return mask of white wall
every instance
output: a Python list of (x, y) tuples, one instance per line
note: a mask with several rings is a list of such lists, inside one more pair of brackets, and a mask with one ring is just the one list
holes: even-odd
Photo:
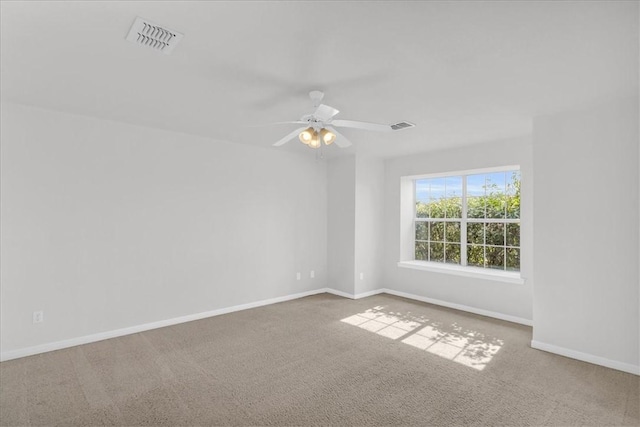
[[(281, 151), (220, 142), (205, 138), (3, 103), (1, 122), (1, 217), (2, 235), (1, 258), (1, 348), (4, 352), (125, 327), (326, 287), (327, 222), (326, 165), (308, 157)], [(45, 322), (32, 325), (32, 312), (43, 309)], [(303, 280), (296, 281), (295, 273), (301, 271)], [(317, 278), (308, 278), (313, 268)]]
[[(532, 247), (533, 238), (532, 191), (533, 179), (531, 138), (522, 138), (495, 142), (450, 150), (390, 159), (385, 162), (384, 227), (383, 287), (423, 297), (434, 299), (531, 321), (532, 317), (533, 264)], [(524, 284), (515, 284), (398, 267), (397, 263), (400, 259), (400, 190), (402, 176), (437, 173), (503, 166), (520, 164), (522, 185), (521, 216), (521, 274), (526, 279)]]
[(328, 192), (327, 214), (328, 222), (328, 251), (327, 258), (329, 268), (327, 286), (336, 290), (354, 295), (355, 226), (355, 156), (350, 155), (329, 160), (327, 168)]
[(355, 267), (354, 287), (356, 295), (382, 288), (382, 269), (380, 263), (383, 250), (383, 240), (382, 236), (384, 211), (383, 207), (384, 185), (384, 163), (382, 159), (365, 156), (356, 156), (355, 168)]
[(328, 166), (328, 254), (329, 275), (328, 287), (356, 297), (366, 292), (381, 289), (381, 271), (380, 262), (382, 250), (382, 240), (384, 165), (383, 160), (375, 157), (349, 155), (330, 159)]
[(577, 111), (540, 117), (534, 122), (535, 209), (536, 240), (534, 249), (536, 285), (534, 289), (534, 343), (559, 347), (555, 351), (576, 352), (601, 358), (597, 363), (613, 362), (617, 367), (638, 369), (640, 340), (639, 293), (639, 218), (638, 149), (639, 143), (638, 122), (639, 118), (638, 99), (634, 98)]

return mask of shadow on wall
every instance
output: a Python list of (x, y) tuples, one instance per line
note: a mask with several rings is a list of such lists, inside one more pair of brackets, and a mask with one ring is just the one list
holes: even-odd
[(464, 328), (455, 323), (445, 326), (440, 322), (432, 321), (426, 317), (384, 310), (385, 306), (377, 306), (340, 320), (343, 322), (394, 340), (401, 340), (401, 342), (480, 371), (488, 364), (504, 344), (503, 340), (487, 336), (479, 332)]

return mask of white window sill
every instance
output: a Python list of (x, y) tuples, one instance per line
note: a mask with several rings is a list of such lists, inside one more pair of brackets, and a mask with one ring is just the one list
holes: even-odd
[(487, 280), (498, 281), (517, 284), (524, 284), (525, 279), (521, 277), (520, 272), (510, 272), (463, 266), (443, 264), (433, 262), (419, 261), (401, 261), (397, 263), (398, 267), (455, 275), (469, 277), (478, 278)]

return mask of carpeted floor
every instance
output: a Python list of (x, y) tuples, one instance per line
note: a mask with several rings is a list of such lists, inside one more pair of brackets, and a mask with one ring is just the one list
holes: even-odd
[(355, 301), (324, 294), (296, 300), (1, 363), (0, 425), (439, 425), (596, 425), (639, 425), (640, 377), (531, 349), (531, 328), (383, 294)]

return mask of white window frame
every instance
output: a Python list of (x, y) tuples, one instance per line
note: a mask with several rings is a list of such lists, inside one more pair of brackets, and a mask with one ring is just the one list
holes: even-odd
[[(522, 267), (522, 240), (520, 236), (521, 265), (519, 271), (510, 271), (471, 266), (466, 265), (467, 259), (467, 246), (466, 242), (467, 228), (467, 223), (521, 223), (521, 218), (516, 219), (500, 218), (493, 219), (485, 218), (466, 218), (467, 213), (466, 176), (477, 174), (487, 174), (497, 172), (521, 171), (520, 165), (509, 165), (497, 167), (408, 176), (401, 177), (401, 226), (400, 237), (401, 245), (399, 267), (472, 277), (512, 283), (523, 284), (524, 280), (521, 275)], [(426, 218), (422, 220), (416, 217), (416, 181), (423, 179), (440, 178), (453, 176), (462, 176), (462, 211), (461, 218), (437, 218), (438, 222), (460, 222), (461, 244), (460, 250), (461, 264), (449, 264), (442, 262), (415, 260), (415, 225), (416, 221), (433, 222)], [(486, 251), (486, 245), (483, 246)]]

